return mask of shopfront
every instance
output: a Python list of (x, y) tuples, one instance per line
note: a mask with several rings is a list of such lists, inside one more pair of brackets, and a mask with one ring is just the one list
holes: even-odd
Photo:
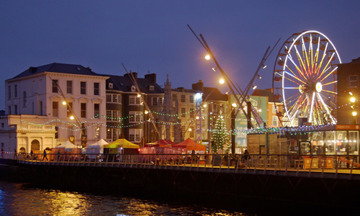
[(359, 155), (359, 131), (360, 125), (335, 125), (335, 126), (319, 128), (318, 130), (302, 132), (294, 133), (289, 133), (287, 138), (290, 138), (289, 149), (289, 153), (298, 153), (302, 155), (343, 155)]

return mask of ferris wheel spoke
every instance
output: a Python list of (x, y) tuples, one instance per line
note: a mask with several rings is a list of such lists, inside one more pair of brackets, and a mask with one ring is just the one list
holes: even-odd
[(316, 70), (315, 74), (316, 76), (319, 72), (322, 66), (323, 61), (326, 55), (327, 48), (329, 43), (327, 42), (323, 52), (323, 55), (319, 65)]
[(298, 89), (298, 87), (285, 87), (283, 88), (287, 90), (292, 89)]
[(336, 122), (336, 121), (332, 115), (331, 114), (329, 110), (327, 105), (325, 103), (323, 99), (319, 93), (317, 94), (319, 99), (320, 99), (322, 105), (325, 109), (327, 114), (328, 114), (332, 121), (332, 124), (335, 124)]
[(322, 86), (325, 86), (337, 83), (337, 80), (333, 81), (327, 83), (323, 83)]
[[(298, 77), (287, 71), (285, 71), (283, 72), (290, 76), (295, 78), (297, 80), (305, 84), (305, 82), (298, 78)], [(290, 79), (290, 77), (287, 77), (281, 74), (279, 75), (290, 81), (299, 85), (301, 84), (299, 83), (294, 80)]]
[(302, 45), (303, 57), (306, 61), (307, 69), (305, 67), (305, 69), (308, 73), (309, 75), (310, 71), (310, 64), (309, 66), (310, 61), (308, 57), (307, 51), (304, 40), (303, 35), (301, 38), (302, 41)]
[[(307, 75), (306, 72), (306, 67), (297, 48), (295, 44), (294, 47), (294, 48), (296, 52), (298, 60), (302, 67), (302, 68), (306, 75)], [(302, 75), (305, 77), (307, 76)]]
[(319, 79), (321, 77), (326, 70), (328, 66), (333, 58), (335, 54), (335, 52), (334, 52), (329, 59), (326, 65), (323, 70), (319, 76)]
[[(302, 75), (303, 78), (306, 79), (306, 77), (303, 73), (302, 70), (303, 69), (299, 67), (294, 61), (290, 53), (288, 55), (290, 60), (296, 68), (300, 75)], [(292, 71), (287, 65), (286, 67), (291, 71)]]
[(320, 95), (323, 96), (321, 97), (327, 101), (325, 102), (327, 102), (331, 103), (332, 107), (331, 105), (332, 108), (336, 108), (337, 106), (335, 102), (333, 101), (335, 98), (335, 97), (331, 95), (330, 97), (327, 97), (327, 94), (324, 94), (324, 96), (321, 92)]
[(324, 78), (322, 78), (320, 82), (324, 81), (328, 76), (335, 72), (338, 68), (339, 67), (335, 67), (332, 71), (327, 74)]
[(312, 122), (313, 111), (314, 105), (315, 96), (315, 92), (314, 91), (312, 97), (311, 106), (310, 113), (309, 122)]
[(313, 47), (312, 40), (312, 36), (310, 33), (309, 47), (309, 51), (310, 59), (311, 63), (310, 61), (311, 69), (312, 73), (313, 72), (314, 66), (314, 62)]

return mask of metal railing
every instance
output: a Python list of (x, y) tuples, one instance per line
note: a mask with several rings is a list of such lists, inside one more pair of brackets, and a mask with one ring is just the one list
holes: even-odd
[(299, 172), (310, 172), (360, 174), (360, 160), (359, 155), (283, 155), (276, 154), (272, 155), (259, 155), (221, 154), (69, 154), (48, 154), (45, 156), (42, 154), (28, 154), (20, 153), (15, 158), (21, 163), (37, 163), (53, 165), (90, 166), (123, 166), (160, 167), (164, 168), (171, 167), (205, 168), (220, 169), (235, 169), (272, 171)]

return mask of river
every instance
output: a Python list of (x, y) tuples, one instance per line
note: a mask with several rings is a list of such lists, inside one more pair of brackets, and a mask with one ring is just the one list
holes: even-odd
[(54, 189), (36, 187), (28, 184), (6, 182), (0, 181), (0, 215), (20, 215), (22, 216), (31, 215), (108, 215), (122, 216), (129, 215), (246, 215), (244, 213), (192, 205), (187, 205), (176, 203), (169, 203), (143, 199), (110, 195), (103, 195), (70, 191), (66, 191)]

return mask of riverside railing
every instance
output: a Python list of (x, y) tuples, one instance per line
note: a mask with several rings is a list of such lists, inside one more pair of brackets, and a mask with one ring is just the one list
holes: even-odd
[(278, 154), (266, 155), (257, 155), (253, 154), (249, 155), (239, 154), (70, 154), (47, 154), (46, 156), (42, 154), (17, 154), (17, 160), (21, 163), (27, 163), (34, 164), (38, 163), (52, 165), (91, 166), (120, 166), (124, 165), (128, 166), (155, 167), (177, 167), (225, 169), (233, 169), (281, 171), (311, 172), (360, 174), (360, 160), (359, 155), (296, 155), (290, 154), (282, 155)]

